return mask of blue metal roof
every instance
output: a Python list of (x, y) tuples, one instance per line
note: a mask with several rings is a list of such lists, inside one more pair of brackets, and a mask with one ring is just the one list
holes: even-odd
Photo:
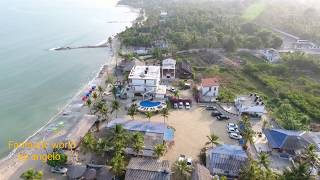
[(116, 120), (112, 120), (107, 126), (109, 128), (111, 128), (118, 124), (120, 124), (122, 125), (124, 129), (131, 131), (137, 131), (141, 132), (152, 133), (165, 134), (165, 133), (167, 129), (167, 125), (163, 123), (159, 122), (153, 122), (138, 120), (132, 120), (118, 119), (114, 119)]
[(231, 156), (235, 155), (238, 156), (247, 157), (247, 154), (246, 153), (241, 146), (225, 144), (221, 145), (220, 145), (216, 147), (211, 150), (211, 153), (227, 155), (233, 155)]
[[(296, 138), (301, 137), (301, 135), (304, 133), (300, 131), (295, 131), (280, 129), (265, 129), (264, 131), (265, 135), (268, 140), (269, 144), (273, 147), (271, 148), (283, 148), (290, 136), (291, 137)], [(290, 139), (291, 140), (293, 138), (290, 138)]]

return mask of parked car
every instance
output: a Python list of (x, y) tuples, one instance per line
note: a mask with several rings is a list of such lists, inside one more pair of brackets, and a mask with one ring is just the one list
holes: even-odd
[(242, 136), (236, 133), (229, 133), (229, 137), (233, 139), (238, 139), (236, 140), (242, 139)]
[(173, 105), (174, 109), (178, 109), (179, 107), (178, 108), (178, 103), (174, 103), (174, 107)]
[(172, 86), (170, 89), (167, 90), (173, 93), (177, 90), (173, 87)]
[(187, 165), (191, 166), (192, 164), (192, 158), (186, 158), (186, 156), (181, 154), (178, 159), (178, 161), (186, 161), (187, 163)]
[(216, 110), (218, 109), (214, 106), (208, 106), (207, 105), (206, 110)]
[(216, 110), (215, 110), (210, 114), (215, 117), (218, 116), (222, 115), (222, 113)]
[(183, 106), (183, 102), (179, 102), (179, 106), (178, 104), (179, 109), (183, 109), (184, 105)]
[(229, 120), (231, 118), (229, 116), (223, 115), (219, 115), (221, 116), (217, 116), (217, 120)]
[(233, 128), (238, 129), (238, 125), (237, 125), (234, 123), (228, 123), (227, 126), (227, 128)]
[(68, 169), (64, 167), (52, 167), (51, 170), (52, 173), (65, 174), (67, 173)]
[(185, 108), (188, 109), (192, 108), (191, 107), (189, 102), (186, 102), (185, 104)]
[(236, 128), (229, 127), (228, 130), (229, 133), (239, 133), (239, 130)]

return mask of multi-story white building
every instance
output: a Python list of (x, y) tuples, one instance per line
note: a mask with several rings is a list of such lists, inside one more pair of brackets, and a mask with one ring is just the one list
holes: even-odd
[(240, 96), (235, 99), (235, 105), (238, 110), (240, 114), (245, 113), (249, 114), (254, 115), (262, 116), (265, 112), (265, 105), (261, 97), (260, 97), (255, 94), (251, 94), (247, 96)]
[(162, 79), (165, 80), (173, 80), (175, 79), (176, 65), (176, 60), (169, 58), (162, 61)]
[(167, 88), (161, 86), (160, 83), (161, 74), (160, 71), (160, 66), (134, 66), (131, 70), (131, 71), (128, 77), (129, 83), (128, 82), (129, 90), (129, 97), (131, 93), (131, 96), (135, 94), (135, 93), (139, 93), (144, 96), (146, 95), (150, 95), (154, 97), (158, 97), (159, 98), (164, 96), (165, 94), (165, 90), (162, 90)]

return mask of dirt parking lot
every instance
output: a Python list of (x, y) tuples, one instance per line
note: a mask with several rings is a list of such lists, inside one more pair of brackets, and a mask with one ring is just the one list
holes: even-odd
[[(172, 163), (176, 161), (180, 154), (184, 154), (188, 157), (192, 157), (193, 160), (199, 160), (199, 156), (200, 150), (204, 147), (206, 142), (208, 141), (206, 136), (210, 135), (212, 133), (216, 134), (220, 138), (221, 143), (230, 144), (238, 144), (237, 140), (230, 139), (226, 130), (226, 126), (228, 122), (235, 122), (235, 120), (223, 121), (218, 121), (210, 115), (211, 112), (206, 110), (202, 107), (197, 107), (199, 106), (195, 105), (189, 110), (182, 109), (176, 110), (170, 110), (170, 114), (168, 119), (167, 124), (175, 129), (175, 144), (171, 147), (163, 158), (168, 160)], [(163, 117), (156, 115), (151, 118), (151, 121), (163, 122)], [(135, 119), (145, 119), (144, 115), (140, 115)]]

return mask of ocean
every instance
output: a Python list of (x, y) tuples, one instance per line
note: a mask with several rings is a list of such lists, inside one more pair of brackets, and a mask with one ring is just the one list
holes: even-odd
[(91, 80), (95, 77), (101, 66), (111, 58), (110, 50), (106, 48), (66, 50), (62, 51), (50, 51), (49, 49), (62, 46), (72, 46), (95, 45), (107, 40), (107, 38), (124, 30), (126, 26), (130, 26), (138, 14), (127, 7), (116, 6), (117, 0), (0, 0), (0, 7), (0, 128), (0, 157), (4, 157), (9, 152), (8, 141), (23, 141), (46, 123), (52, 117), (61, 110), (70, 99)]

